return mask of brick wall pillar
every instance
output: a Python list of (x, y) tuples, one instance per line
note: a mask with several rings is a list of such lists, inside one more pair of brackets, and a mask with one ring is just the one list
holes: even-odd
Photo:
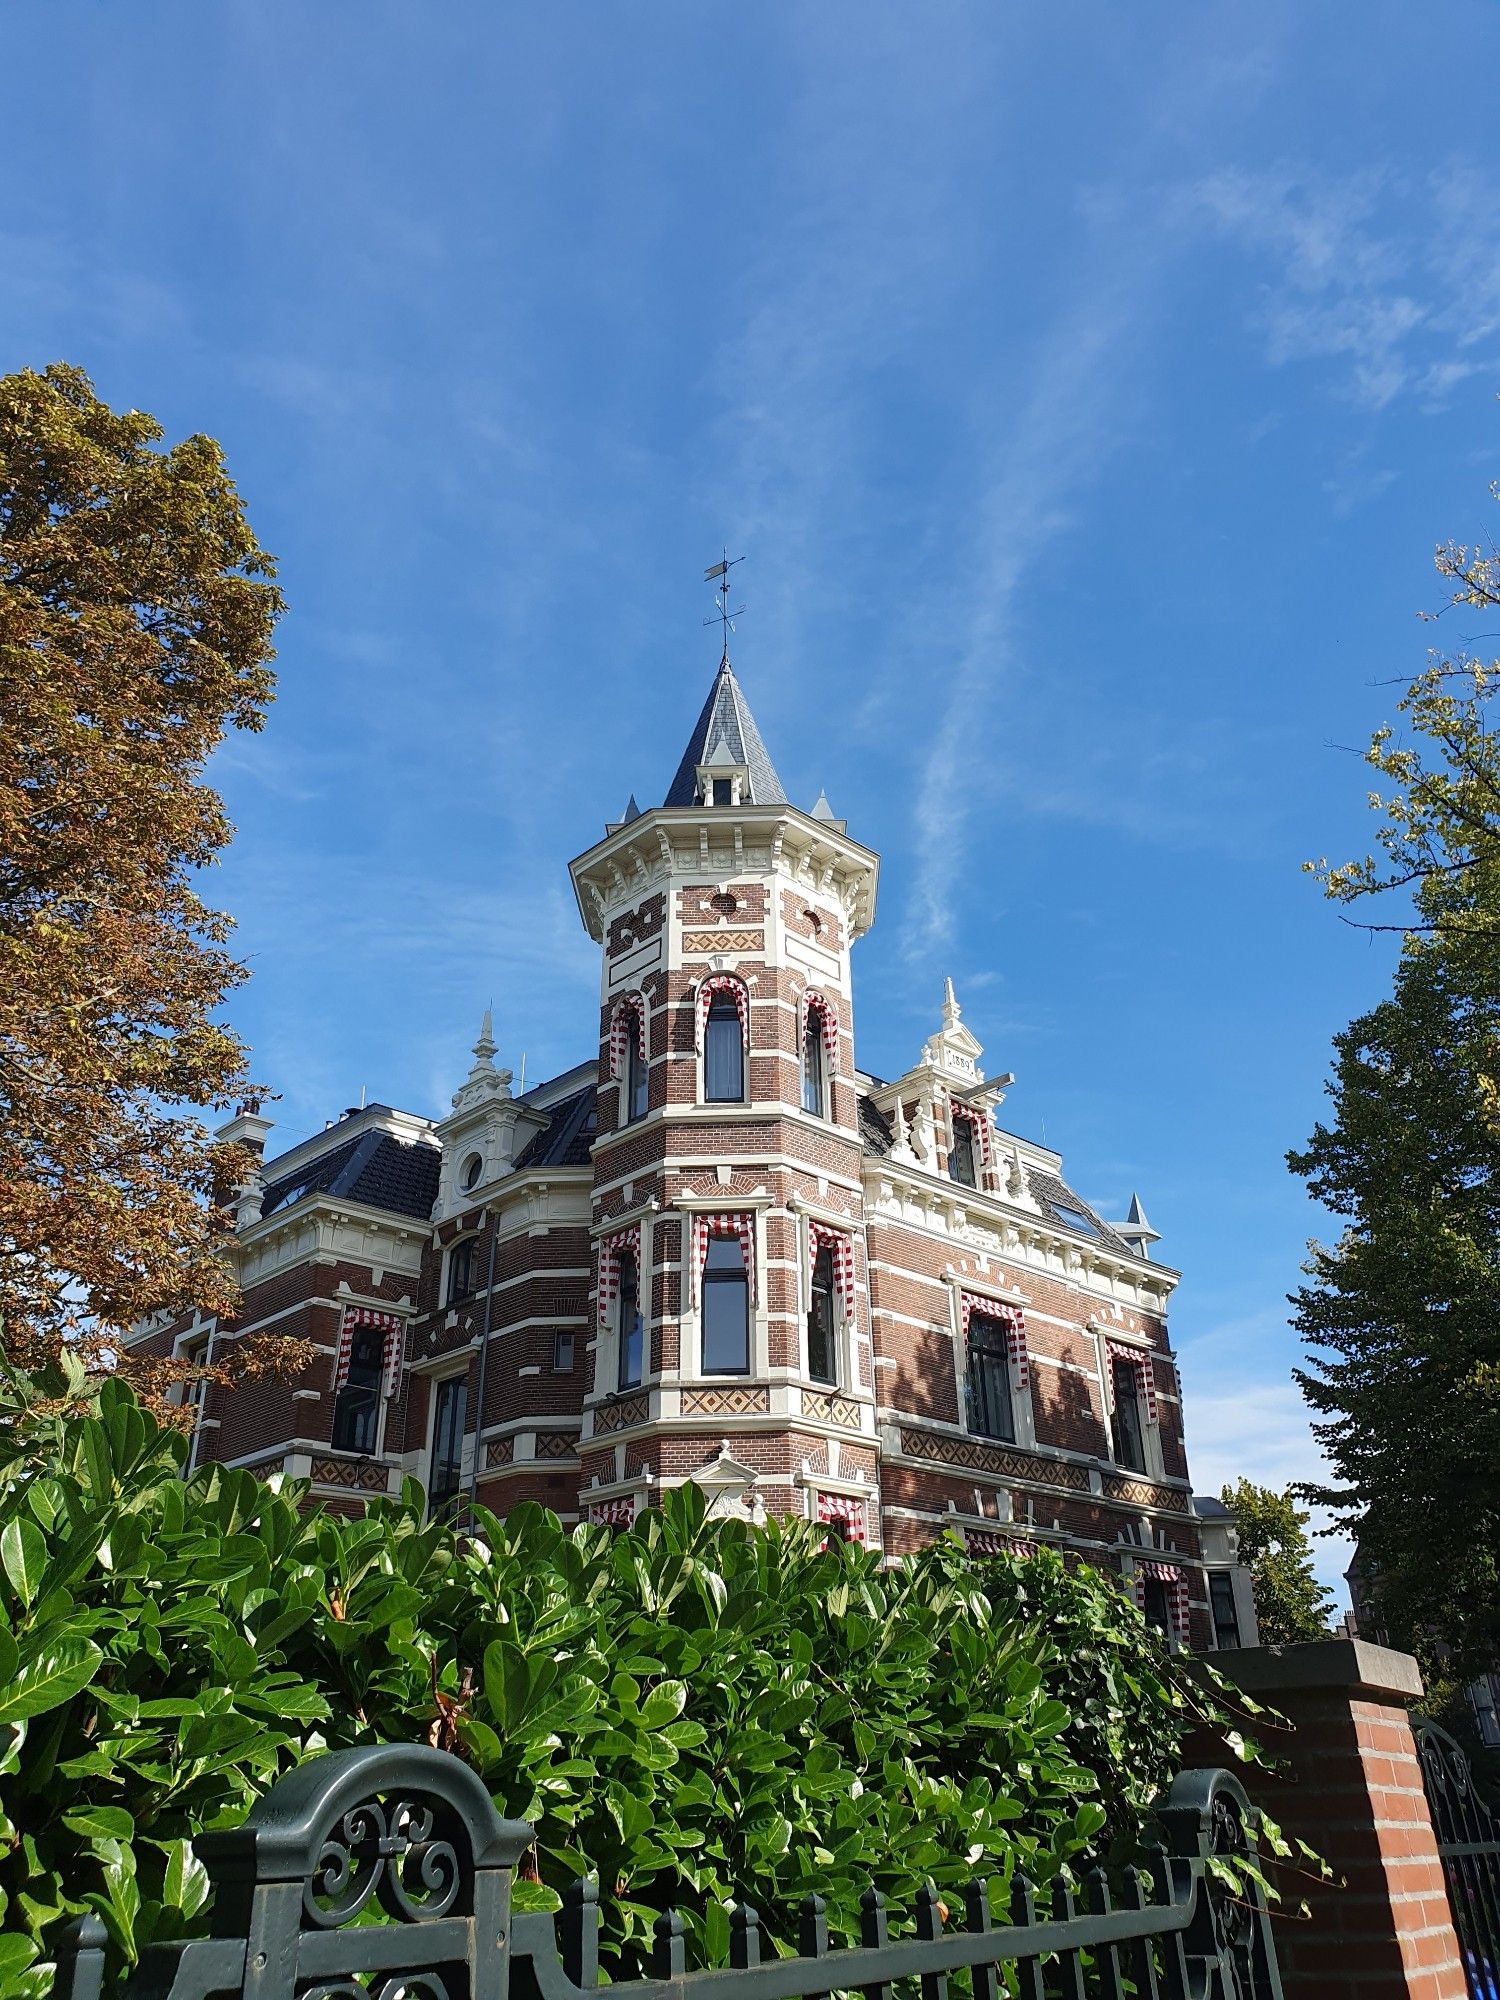
[(1214, 1653), (1211, 1663), (1230, 1681), (1257, 1700), (1277, 1708), (1294, 1726), (1294, 1735), (1262, 1728), (1255, 1733), (1285, 1762), (1282, 1775), (1238, 1766), (1245, 1787), (1291, 1837), (1301, 1836), (1330, 1862), (1336, 1881), (1304, 1885), (1311, 1919), (1278, 1918), (1274, 1925), (1287, 2000), (1465, 2000), (1466, 1983), (1407, 1710), (1423, 1691), (1416, 1663), (1409, 1656), (1357, 1640), (1328, 1641)]

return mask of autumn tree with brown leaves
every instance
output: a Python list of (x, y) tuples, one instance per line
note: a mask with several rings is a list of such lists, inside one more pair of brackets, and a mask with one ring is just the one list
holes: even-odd
[(272, 563), (250, 530), (218, 444), (199, 434), (162, 450), (163, 427), (147, 414), (108, 408), (79, 369), (59, 365), (0, 378), (0, 1342), (12, 1363), (32, 1369), (70, 1340), (101, 1353), (116, 1334), (156, 1309), (232, 1312), (236, 1293), (224, 1250), (232, 1219), (222, 1203), (245, 1164), (214, 1141), (197, 1111), (228, 1109), (247, 1088), (245, 1049), (217, 1016), (226, 993), (246, 975), (224, 947), (232, 925), (200, 900), (193, 883), (232, 835), (219, 796), (202, 781), (206, 760), (229, 728), (259, 729), (274, 688), (272, 635), (283, 606)]

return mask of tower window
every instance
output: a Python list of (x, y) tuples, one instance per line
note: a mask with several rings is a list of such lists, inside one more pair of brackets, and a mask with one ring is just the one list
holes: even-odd
[(807, 1362), (809, 1375), (815, 1381), (831, 1386), (837, 1383), (837, 1296), (833, 1250), (825, 1243), (818, 1248), (813, 1262), (810, 1305), (807, 1324)]
[(483, 1168), (483, 1157), (477, 1152), (466, 1157), (461, 1172), (461, 1185), (464, 1191), (472, 1190), (479, 1182)]
[(456, 1244), (450, 1253), (448, 1268), (447, 1303), (451, 1305), (471, 1295), (474, 1289), (474, 1264), (476, 1239), (470, 1236)]
[(436, 1385), (434, 1419), (428, 1489), (429, 1514), (434, 1517), (450, 1512), (461, 1488), (462, 1455), (466, 1416), (467, 1378), (463, 1374), (443, 1379)]
[(727, 778), (713, 778), (712, 783), (712, 804), (716, 806), (729, 806), (732, 802), (732, 780)]
[(369, 1327), (355, 1329), (350, 1346), (347, 1377), (335, 1400), (331, 1443), (337, 1449), (368, 1455), (376, 1449), (377, 1420), (385, 1352), (385, 1335), (380, 1329)]
[(1116, 1357), (1111, 1362), (1111, 1380), (1113, 1404), (1113, 1452), (1116, 1464), (1142, 1474), (1147, 1470), (1144, 1430), (1138, 1389), (1139, 1377), (1137, 1368), (1131, 1361)]
[(1015, 1422), (1008, 1341), (1005, 1327), (999, 1321), (976, 1312), (970, 1318), (967, 1339), (967, 1393), (969, 1430), (979, 1435), (1009, 1443), (1015, 1440)]
[(574, 1370), (575, 1350), (575, 1337), (572, 1331), (555, 1331), (553, 1338), (553, 1349), (552, 1370), (557, 1373), (570, 1373)]
[(639, 1034), (633, 1024), (626, 1050), (624, 1084), (623, 1083), (626, 1122), (632, 1122), (646, 1116), (649, 1091), (649, 1066), (641, 1051)]
[(704, 1030), (704, 1097), (708, 1102), (743, 1102), (745, 1094), (745, 1049), (739, 1009), (733, 994), (722, 990), (712, 995)]
[(957, 1183), (972, 1188), (977, 1188), (976, 1166), (973, 1129), (968, 1120), (955, 1116), (953, 1120), (952, 1143), (948, 1163), (950, 1177)]
[(749, 1370), (749, 1287), (742, 1245), (738, 1237), (715, 1236), (708, 1239), (701, 1283), (702, 1305), (702, 1367), (705, 1374), (747, 1374)]
[(827, 1083), (823, 1018), (819, 1007), (808, 1007), (804, 1026), (802, 1060), (802, 1107), (809, 1114), (821, 1117), (826, 1115)]
[(617, 1387), (621, 1391), (638, 1387), (642, 1381), (644, 1336), (643, 1319), (640, 1307), (640, 1280), (637, 1259), (630, 1250), (621, 1250), (618, 1257), (618, 1354)]

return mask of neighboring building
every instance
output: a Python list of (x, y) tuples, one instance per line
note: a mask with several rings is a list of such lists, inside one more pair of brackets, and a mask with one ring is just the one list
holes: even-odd
[[(852, 948), (874, 923), (878, 862), (821, 798), (810, 813), (789, 804), (726, 657), (660, 808), (627, 811), (571, 869), (579, 910), (601, 956), (597, 1052), (566, 1074), (516, 1096), (486, 1015), (468, 1076), (437, 1122), (372, 1104), (265, 1164), (240, 1195), (238, 1255), (245, 1309), (236, 1325), (151, 1324), (137, 1336), (154, 1351), (194, 1353), (262, 1329), (310, 1336), (322, 1353), (299, 1387), (259, 1383), (208, 1393), (196, 1452), (264, 1472), (283, 1466), (336, 1506), (418, 1476), (438, 1505), (545, 1503), (566, 1517), (621, 1524), (672, 1484), (695, 1480), (721, 1513), (804, 1516), (898, 1556), (951, 1528), (978, 1551), (1046, 1543), (1122, 1573), (1158, 1624), (1202, 1647), (1229, 1630), (1202, 1544), (1221, 1528), (1194, 1513), (1166, 1313), (1177, 1275), (1149, 1257), (1155, 1235), (1136, 1200), (1125, 1222), (1104, 1221), (1065, 1182), (1060, 1155), (996, 1124), (1010, 1076), (988, 1079), (949, 982), (939, 1023), (904, 1075), (884, 1081), (856, 1067)], [(261, 1150), (271, 1124), (248, 1108), (225, 1132)]]
[(1239, 1562), (1238, 1537), (1233, 1515), (1223, 1501), (1212, 1495), (1193, 1495), (1193, 1509), (1198, 1518), (1215, 1648), (1228, 1649), (1256, 1646), (1260, 1644), (1251, 1573)]

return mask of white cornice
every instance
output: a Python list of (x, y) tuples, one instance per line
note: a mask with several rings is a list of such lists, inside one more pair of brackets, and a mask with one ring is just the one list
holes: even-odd
[(584, 926), (596, 942), (603, 942), (609, 912), (657, 883), (678, 878), (701, 880), (705, 870), (721, 864), (729, 875), (762, 874), (783, 876), (832, 891), (843, 903), (852, 939), (864, 934), (874, 921), (879, 859), (875, 853), (836, 829), (788, 804), (761, 806), (654, 808), (619, 826), (569, 866)]

